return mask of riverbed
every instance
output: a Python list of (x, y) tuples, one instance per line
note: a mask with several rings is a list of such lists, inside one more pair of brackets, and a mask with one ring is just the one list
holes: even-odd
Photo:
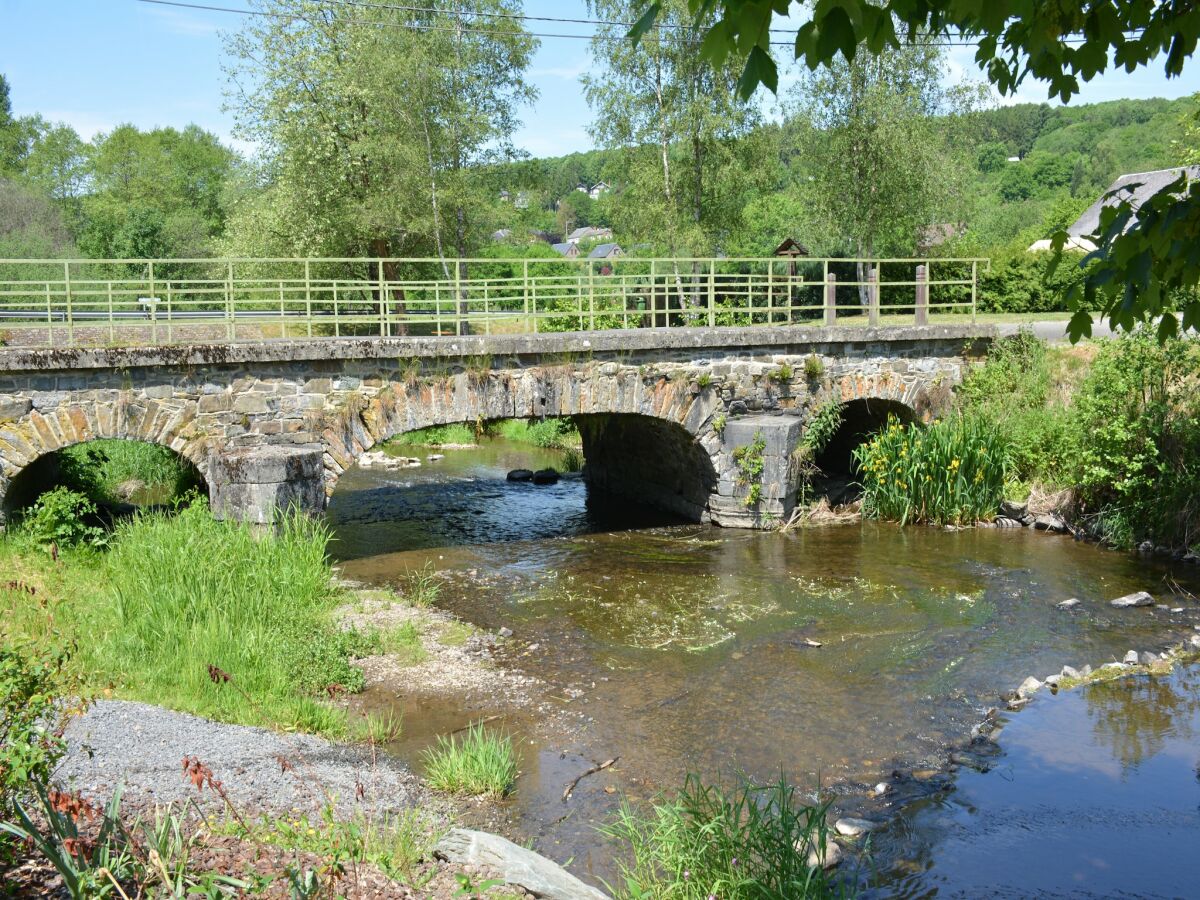
[[(578, 475), (547, 486), (506, 482), (507, 470), (555, 465), (561, 453), (492, 439), (478, 449), (444, 451), (444, 459), (403, 470), (358, 469), (345, 474), (328, 510), (343, 571), (350, 579), (399, 586), (415, 571), (438, 571), (444, 581), (437, 605), (484, 629), (513, 632), (498, 651), (499, 665), (537, 674), (548, 682), (554, 711), (465, 708), (412, 709), (401, 691), (368, 699), (409, 712), (396, 752), (412, 760), (436, 735), (484, 716), (518, 736), (524, 760), (514, 799), (501, 810), (508, 830), (588, 878), (612, 877), (610, 853), (594, 831), (622, 799), (637, 802), (680, 783), (686, 772), (771, 779), (782, 772), (807, 791), (828, 790), (853, 802), (883, 777), (938, 769), (984, 713), (1027, 676), (1122, 659), (1127, 649), (1159, 650), (1200, 621), (1193, 571), (1030, 530), (903, 528), (875, 523), (804, 529), (786, 534), (738, 531), (680, 523), (661, 514), (591, 493)], [(1163, 608), (1115, 610), (1108, 600), (1140, 589), (1153, 593)], [(616, 756), (619, 763), (583, 781), (564, 804), (563, 785), (592, 766)], [(547, 727), (566, 710), (574, 714), (574, 728)], [(1069, 612), (1055, 606), (1071, 596), (1082, 602)], [(903, 893), (922, 893), (903, 881)], [(911, 849), (888, 851), (906, 859)]]

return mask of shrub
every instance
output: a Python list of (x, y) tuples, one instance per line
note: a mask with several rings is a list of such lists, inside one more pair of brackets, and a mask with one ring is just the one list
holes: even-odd
[(95, 503), (110, 503), (125, 502), (131, 499), (123, 486), (138, 485), (143, 499), (163, 503), (202, 486), (202, 481), (195, 467), (167, 447), (142, 441), (102, 439), (71, 446), (60, 451), (60, 472), (65, 485), (84, 494)]
[(433, 788), (451, 793), (478, 796), (502, 797), (509, 791), (517, 775), (517, 763), (511, 737), (483, 729), (482, 723), (470, 727), (461, 738), (455, 735), (438, 737), (436, 746), (426, 751), (423, 758), (428, 782)]
[(18, 527), (18, 539), (36, 546), (46, 548), (68, 549), (80, 546), (98, 547), (105, 543), (105, 532), (94, 523), (97, 510), (96, 505), (82, 493), (60, 486), (42, 494), (30, 509), (25, 512)]
[(798, 804), (794, 788), (783, 779), (763, 788), (744, 781), (732, 790), (702, 783), (698, 777), (690, 774), (678, 794), (657, 801), (646, 814), (624, 803), (614, 821), (601, 828), (602, 833), (619, 843), (626, 854), (616, 860), (621, 881), (610, 890), (620, 898), (668, 897), (689, 900), (709, 898), (807, 898), (836, 896), (837, 892), (823, 869), (809, 865), (809, 851), (816, 848), (822, 856), (830, 839), (826, 819), (827, 807)]
[(866, 515), (902, 522), (968, 523), (994, 517), (1003, 494), (1007, 462), (1007, 446), (998, 428), (977, 417), (958, 416), (924, 427), (918, 425), (904, 426), (892, 417), (887, 428), (869, 442), (856, 449), (854, 454), (864, 491), (863, 508)]
[(1142, 334), (1104, 343), (1076, 397), (1074, 406), (1072, 462), (1066, 467), (1095, 530), (1117, 546), (1128, 546), (1143, 539), (1178, 546), (1191, 546), (1200, 536), (1200, 350), (1192, 340), (1174, 340), (1160, 345), (1152, 334)]
[(815, 354), (811, 354), (805, 359), (804, 366), (804, 370), (806, 378), (811, 381), (817, 380), (823, 377), (825, 373), (825, 367), (821, 358)]
[(0, 818), (8, 818), (13, 811), (15, 801), (35, 784), (45, 784), (65, 750), (60, 730), (65, 723), (65, 708), (60, 701), (69, 690), (64, 671), (68, 658), (67, 651), (39, 649), (27, 641), (0, 642)]
[(546, 418), (538, 420), (510, 419), (497, 422), (490, 426), (492, 431), (509, 440), (532, 444), (541, 448), (560, 449), (579, 442), (579, 434), (572, 421), (567, 418)]
[(1031, 253), (1021, 249), (1010, 248), (997, 254), (988, 269), (979, 271), (978, 309), (985, 312), (1017, 313), (1067, 311), (1066, 296), (1071, 286), (1082, 284), (1087, 272), (1078, 266), (1078, 255), (1067, 254), (1056, 268), (1051, 267), (1053, 254), (1047, 252)]

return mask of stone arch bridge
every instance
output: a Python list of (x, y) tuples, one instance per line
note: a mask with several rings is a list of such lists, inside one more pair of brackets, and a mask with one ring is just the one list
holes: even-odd
[[(104, 349), (0, 349), (0, 508), (9, 513), (10, 490), (37, 459), (68, 445), (99, 438), (135, 439), (165, 445), (193, 462), (207, 480), (216, 514), (264, 523), (282, 506), (321, 511), (342, 474), (367, 449), (402, 432), (440, 424), (549, 416), (575, 416), (583, 436), (589, 482), (699, 521), (751, 528), (790, 514), (798, 484), (797, 449), (809, 414), (828, 401), (848, 402), (845, 428), (862, 429), (891, 412), (926, 420), (945, 409), (970, 357), (984, 351), (993, 334), (983, 326), (925, 326), (894, 328), (779, 326), (464, 337), (339, 339)], [(739, 446), (762, 458), (757, 491), (738, 465)]]

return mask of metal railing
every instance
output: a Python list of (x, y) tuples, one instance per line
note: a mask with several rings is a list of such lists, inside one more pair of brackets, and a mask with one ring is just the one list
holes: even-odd
[(0, 335), (7, 343), (28, 346), (90, 346), (327, 337), (512, 333), (696, 326), (747, 326), (793, 324), (922, 324), (934, 315), (975, 319), (979, 272), (988, 259), (643, 258), (623, 257), (615, 259), (374, 259), (352, 258), (286, 259), (0, 260)]

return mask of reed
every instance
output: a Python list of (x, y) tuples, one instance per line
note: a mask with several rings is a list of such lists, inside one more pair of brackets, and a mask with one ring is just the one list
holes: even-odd
[(509, 792), (517, 775), (517, 761), (511, 737), (484, 729), (481, 722), (473, 725), (462, 735), (439, 736), (435, 746), (426, 751), (423, 758), (427, 781), (435, 789), (461, 795), (501, 797)]

